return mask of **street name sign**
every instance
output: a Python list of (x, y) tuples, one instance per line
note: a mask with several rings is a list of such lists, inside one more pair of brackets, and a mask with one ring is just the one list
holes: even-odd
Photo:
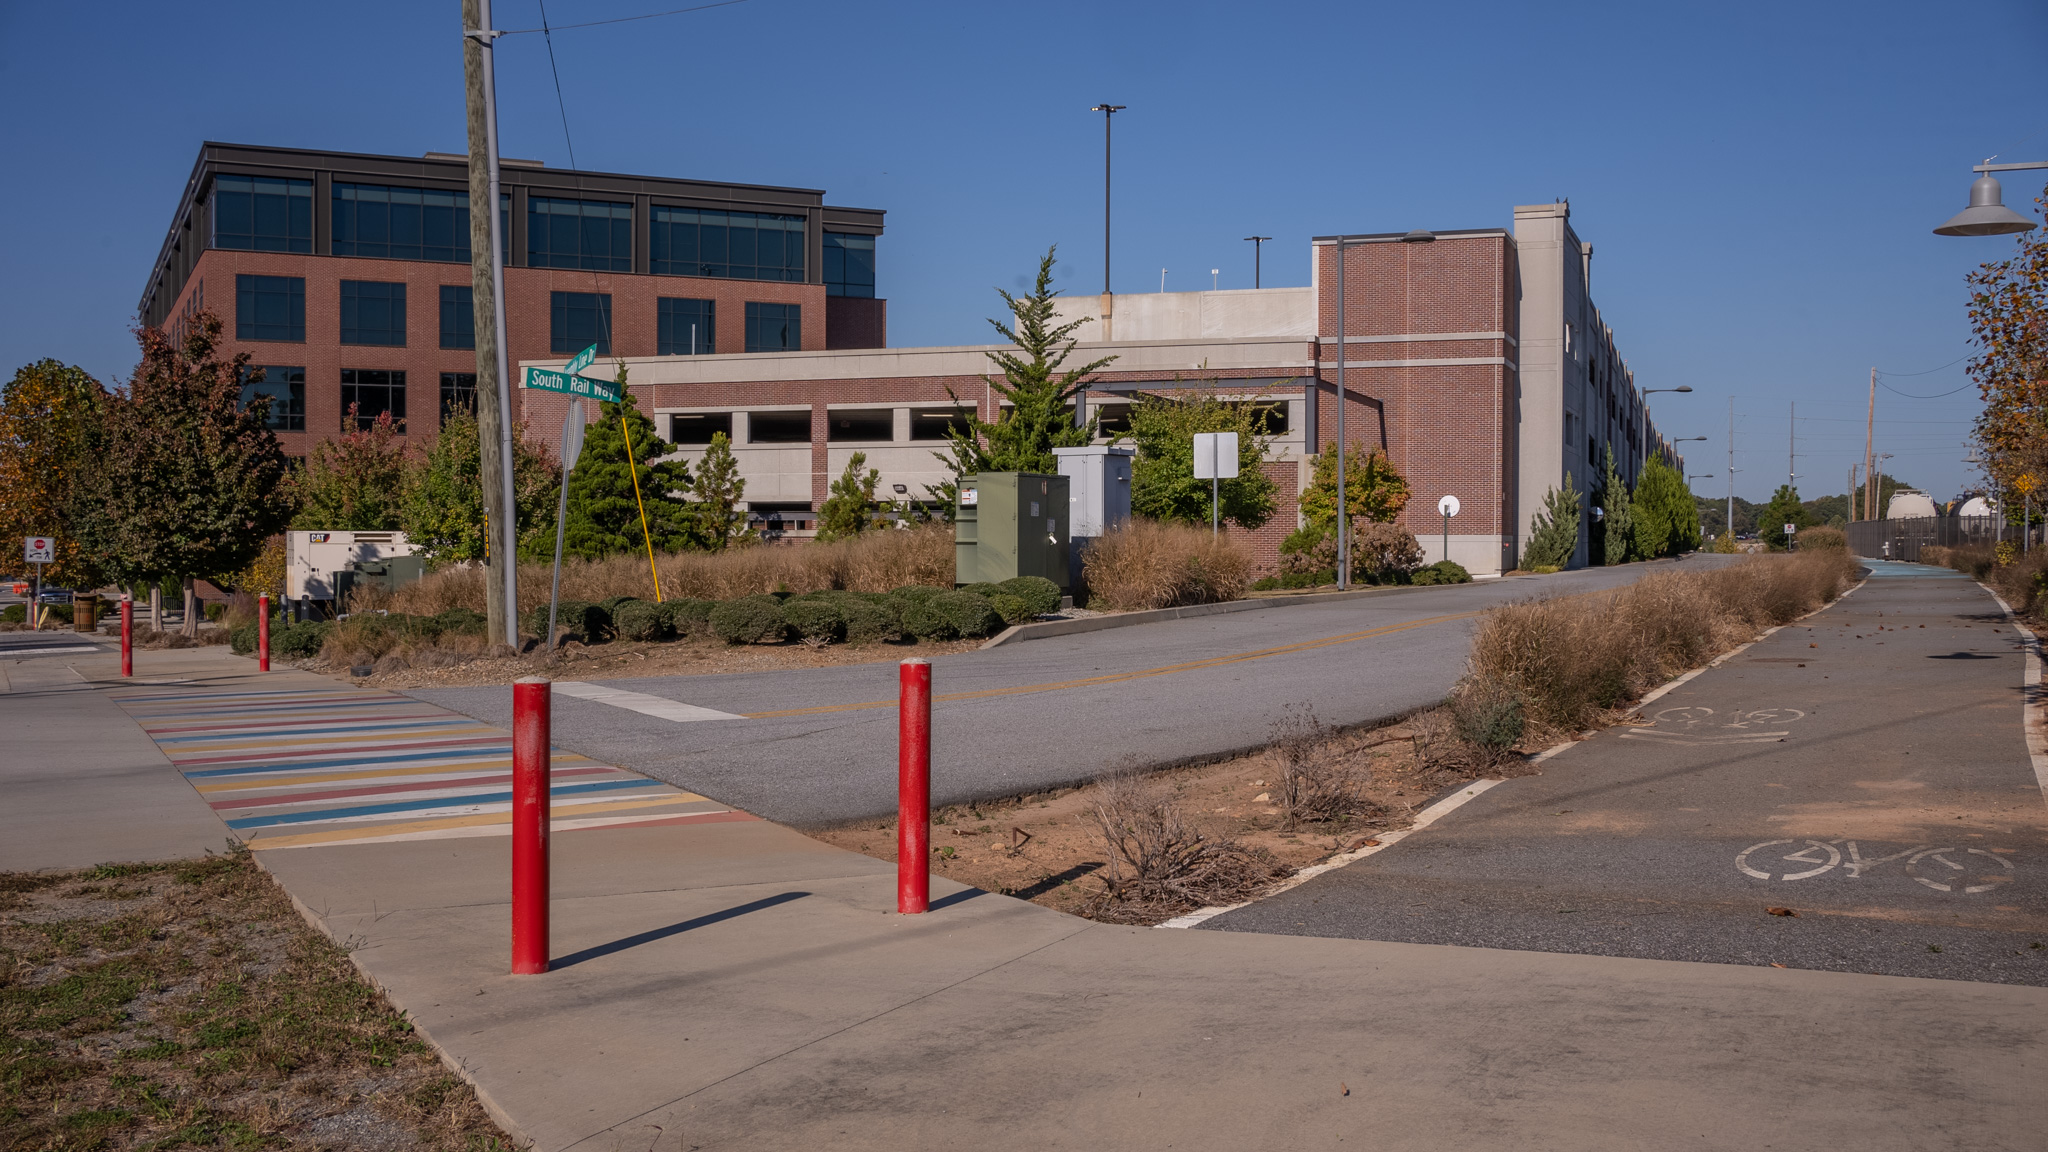
[(594, 362), (597, 346), (592, 344), (572, 358), (565, 366), (563, 371), (571, 375), (577, 375)]
[(614, 382), (557, 371), (530, 367), (525, 370), (524, 388), (561, 393), (579, 397), (589, 397), (608, 402), (617, 402), (620, 398)]
[(51, 537), (33, 536), (24, 539), (24, 561), (31, 563), (54, 563), (54, 541)]

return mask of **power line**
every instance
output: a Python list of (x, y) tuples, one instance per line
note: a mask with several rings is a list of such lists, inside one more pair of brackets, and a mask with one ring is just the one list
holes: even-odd
[[(646, 14), (559, 26), (555, 30), (567, 30), (636, 21), (692, 12), (744, 3), (748, 0), (719, 0), (719, 2)], [(525, 34), (539, 32), (546, 36), (550, 30), (543, 11), (543, 27), (500, 31), (500, 35)]]
[(1975, 386), (1975, 381), (1967, 382), (1957, 388), (1943, 393), (1931, 394), (1926, 395), (1906, 393), (1892, 387), (1883, 381), (1881, 373), (1878, 383), (1887, 390), (1902, 397), (1916, 399), (1929, 399), (1946, 397)]
[(571, 170), (581, 170), (575, 158), (561, 85), (546, 14), (544, 0), (539, 0), (539, 6), (542, 22), (541, 31), (544, 37), (550, 62), (566, 144), (568, 148)]
[(1880, 369), (1878, 371), (1879, 376), (1906, 377), (1923, 376), (1946, 369), (1969, 358), (1967, 354), (1945, 364), (1925, 371), (1910, 373), (1892, 372)]

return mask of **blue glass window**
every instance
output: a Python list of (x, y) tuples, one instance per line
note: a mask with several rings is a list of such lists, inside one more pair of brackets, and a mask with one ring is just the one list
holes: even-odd
[(657, 333), (657, 355), (711, 354), (715, 352), (714, 329), (715, 302), (711, 300), (676, 298), (658, 298)]
[(556, 354), (573, 355), (594, 344), (600, 357), (611, 353), (611, 298), (609, 294), (553, 292), (551, 296), (551, 351)]
[(382, 258), (467, 262), (471, 257), (467, 192), (340, 183), (333, 184), (331, 249), (334, 255)]
[(236, 339), (303, 342), (305, 338), (304, 308), (305, 294), (303, 278), (238, 274), (236, 300)]
[(605, 271), (632, 271), (631, 204), (529, 196), (528, 246), (529, 266)]
[(869, 235), (828, 232), (823, 233), (823, 277), (829, 296), (871, 298), (875, 297), (875, 256), (876, 238)]
[(373, 426), (380, 414), (388, 412), (402, 430), (405, 417), (405, 396), (406, 374), (403, 370), (377, 370), (343, 369), (341, 402), (345, 429), (353, 405), (355, 429), (367, 430)]
[(746, 352), (774, 352), (799, 350), (801, 346), (801, 306), (793, 304), (750, 303), (746, 303)]
[(473, 289), (466, 285), (442, 285), (439, 289), (439, 347), (446, 349), (475, 349)]
[(213, 246), (217, 248), (300, 253), (312, 253), (312, 181), (261, 177), (221, 175), (215, 177), (213, 200)]
[(304, 366), (248, 365), (242, 371), (242, 405), (245, 410), (260, 397), (268, 398), (269, 404), (266, 427), (278, 431), (303, 431), (305, 426), (305, 370)]
[(805, 218), (801, 216), (658, 206), (652, 208), (650, 243), (650, 271), (658, 274), (743, 279), (802, 283), (805, 278)]
[(443, 423), (458, 410), (474, 413), (476, 409), (476, 373), (442, 372), (440, 376), (440, 418)]
[(406, 285), (400, 282), (344, 281), (340, 281), (340, 343), (404, 347), (406, 341)]

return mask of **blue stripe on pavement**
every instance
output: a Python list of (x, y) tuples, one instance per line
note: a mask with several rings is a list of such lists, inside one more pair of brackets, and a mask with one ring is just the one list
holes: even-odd
[[(504, 802), (512, 799), (512, 791), (366, 805), (315, 811), (250, 817), (226, 821), (231, 830), (336, 820), (357, 816)], [(552, 788), (551, 798), (579, 794), (634, 788), (660, 787), (645, 779), (634, 779)]]

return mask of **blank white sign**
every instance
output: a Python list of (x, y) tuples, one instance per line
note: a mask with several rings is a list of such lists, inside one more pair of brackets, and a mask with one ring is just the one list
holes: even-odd
[(1235, 478), (1239, 475), (1238, 460), (1239, 453), (1238, 432), (1219, 432), (1215, 433), (1198, 433), (1194, 435), (1194, 478), (1201, 479)]

